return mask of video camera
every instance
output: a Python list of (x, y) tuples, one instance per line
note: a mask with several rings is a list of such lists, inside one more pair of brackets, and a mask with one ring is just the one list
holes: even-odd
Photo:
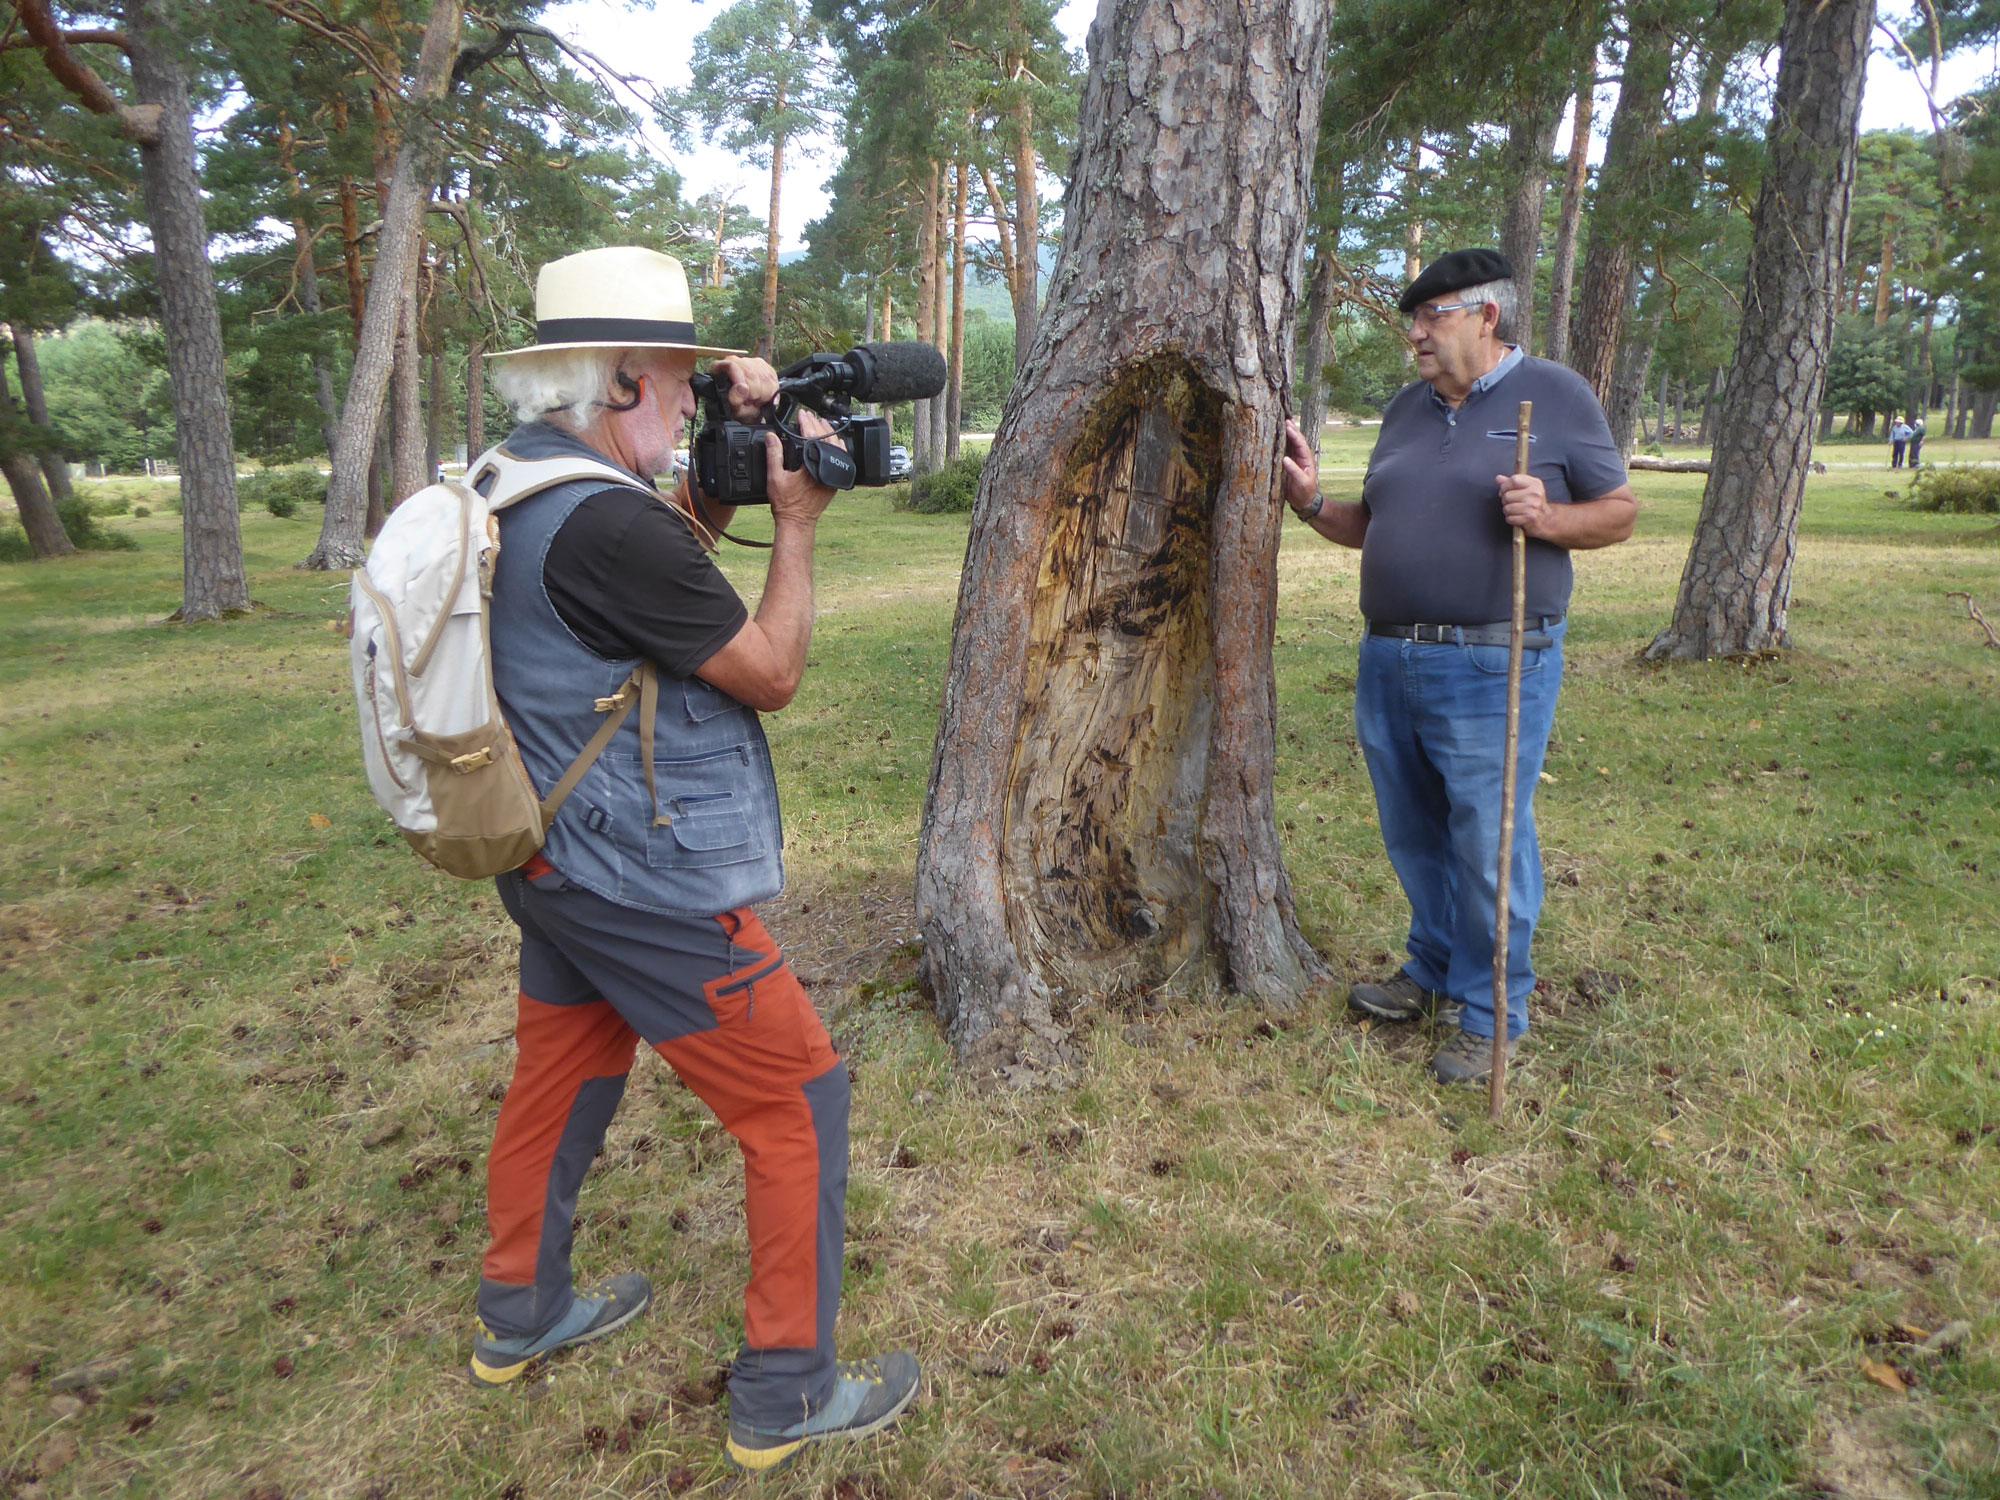
[[(705, 498), (721, 506), (768, 504), (766, 432), (775, 431), (780, 436), (785, 470), (805, 468), (820, 485), (838, 490), (889, 483), (891, 432), (888, 418), (851, 415), (851, 403), (861, 400), (890, 404), (936, 396), (944, 387), (947, 367), (940, 351), (921, 342), (861, 344), (845, 355), (815, 354), (780, 372), (778, 398), (765, 424), (746, 424), (729, 419), (727, 405), (728, 385), (705, 373), (695, 375), (690, 386), (704, 409), (704, 424), (693, 440), (694, 479)], [(801, 434), (793, 421), (799, 408), (810, 409), (826, 420), (845, 445)]]

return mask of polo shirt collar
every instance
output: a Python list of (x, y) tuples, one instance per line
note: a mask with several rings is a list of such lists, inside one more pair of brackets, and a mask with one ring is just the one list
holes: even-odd
[[(1523, 362), (1524, 354), (1520, 345), (1510, 345), (1507, 352), (1494, 368), (1478, 379), (1471, 386), (1466, 399), (1470, 400), (1472, 396), (1482, 393), (1496, 385)], [(1450, 411), (1450, 404), (1432, 386), (1431, 399), (1440, 407)]]

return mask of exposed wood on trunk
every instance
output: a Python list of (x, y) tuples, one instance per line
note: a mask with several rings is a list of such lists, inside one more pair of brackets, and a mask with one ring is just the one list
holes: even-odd
[(43, 436), (46, 442), (37, 456), (52, 501), (58, 505), (75, 497), (68, 465), (55, 445), (55, 433), (48, 408), (40, 371), (33, 330), (17, 320), (9, 324), (22, 390), (22, 400), (29, 423)]
[(1753, 221), (1753, 243), (1736, 354), (1718, 419), (1714, 460), (1671, 623), (1646, 649), (1648, 660), (1694, 660), (1763, 654), (1789, 645), (1786, 622), (1799, 518), (1844, 272), (1845, 243), (1855, 174), (1859, 109), (1875, 0), (1787, 0), (1769, 145), (1770, 155)]
[(1278, 845), (1272, 797), (1277, 460), (1289, 375), (1312, 149), (1319, 121), (1327, 8), (1262, 0), (1108, 0), (1095, 27), (1060, 258), (1034, 348), (1009, 401), (975, 508), (917, 876), (924, 979), (962, 1060), (980, 1069), (1062, 1065), (1069, 1008), (1167, 982), (1213, 981), (1281, 1007), (1325, 969), (1299, 935)]
[(34, 558), (41, 560), (71, 555), (77, 550), (61, 524), (36, 457), (11, 441), (11, 430), (21, 425), (5, 375), (4, 360), (0, 360), (0, 474), (4, 474)]
[(125, 10), (134, 90), (140, 99), (161, 107), (158, 138), (140, 146), (142, 192), (155, 251), (161, 322), (173, 399), (183, 521), (183, 602), (175, 617), (192, 623), (248, 611), (250, 601), (241, 545), (232, 432), (217, 295), (211, 268), (187, 85), (180, 60), (189, 43), (171, 27), (165, 0), (129, 0)]
[(386, 295), (370, 297), (355, 350), (353, 368), (333, 458), (324, 526), (319, 542), (306, 567), (341, 568), (357, 566), (363, 558), (362, 535), (368, 507), (368, 470), (393, 361), (393, 345), (403, 301), (396, 293), (410, 275), (417, 256), (421, 217), (435, 178), (440, 139), (436, 121), (427, 111), (444, 99), (457, 50), (463, 10), (455, 5), (433, 5), (424, 36), (411, 97), (410, 125), (398, 148), (388, 206), (379, 233), (373, 278)]
[(945, 418), (946, 442), (945, 456), (947, 463), (959, 456), (961, 440), (965, 332), (967, 193), (967, 166), (962, 159), (954, 163), (952, 300), (949, 346), (947, 394)]
[(1545, 356), (1555, 362), (1566, 362), (1569, 350), (1571, 301), (1579, 227), (1588, 172), (1588, 154), (1594, 117), (1595, 65), (1594, 58), (1585, 63), (1583, 80), (1576, 94), (1568, 164), (1555, 243), (1552, 254), (1551, 288), (1545, 340)]

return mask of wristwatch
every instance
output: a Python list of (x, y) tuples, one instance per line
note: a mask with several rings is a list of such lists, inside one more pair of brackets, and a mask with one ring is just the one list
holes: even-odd
[(1308, 522), (1317, 517), (1324, 505), (1324, 494), (1317, 494), (1309, 508), (1301, 509), (1295, 508), (1295, 513), (1299, 518)]

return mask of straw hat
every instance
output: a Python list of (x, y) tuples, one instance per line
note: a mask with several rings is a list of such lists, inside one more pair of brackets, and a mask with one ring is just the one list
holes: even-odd
[(678, 259), (642, 247), (622, 246), (585, 251), (545, 264), (538, 274), (536, 292), (537, 339), (533, 344), (487, 356), (495, 359), (540, 352), (594, 348), (666, 348), (708, 356), (742, 354), (743, 350), (712, 347), (697, 343), (685, 271)]

